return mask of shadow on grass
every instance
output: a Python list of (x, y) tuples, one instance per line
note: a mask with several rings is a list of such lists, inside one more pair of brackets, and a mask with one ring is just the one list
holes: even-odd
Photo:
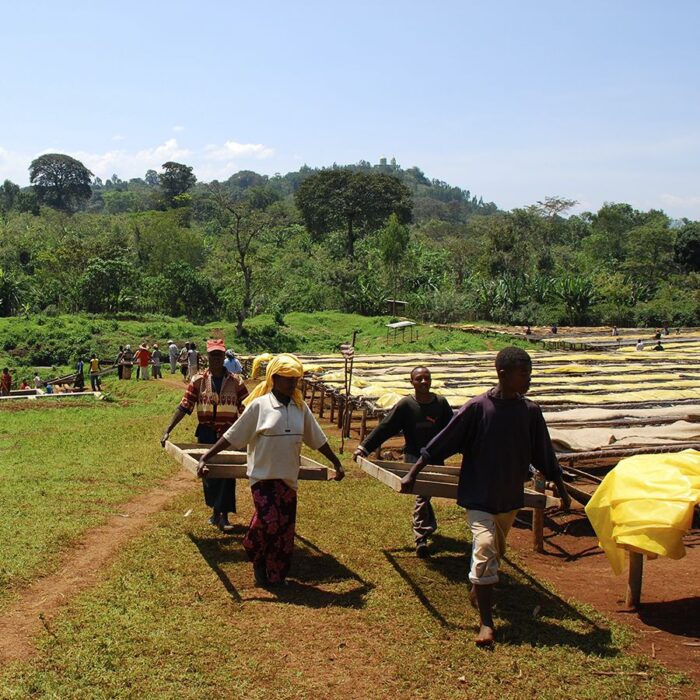
[[(547, 589), (516, 563), (506, 558), (509, 570), (501, 572), (495, 595), (495, 613), (499, 621), (497, 635), (499, 642), (514, 645), (568, 646), (601, 656), (615, 656), (619, 650), (613, 645), (610, 631)], [(470, 629), (478, 623), (478, 613), (470, 607), (468, 599), (468, 577), (470, 546), (463, 540), (437, 535), (433, 539), (433, 556), (422, 561), (416, 557), (413, 549), (408, 547), (383, 551), (384, 555), (395, 570), (409, 586), (420, 603), (441, 626), (447, 629)], [(438, 574), (438, 578), (432, 577), (427, 574)]]
[[(438, 605), (444, 598), (443, 584), (454, 583), (466, 583), (469, 565), (470, 546), (461, 540), (436, 534), (432, 537), (431, 548), (431, 557), (424, 559), (417, 558), (414, 547), (406, 547), (383, 551), (384, 556), (394, 569), (409, 586), (422, 605), (441, 626), (448, 629), (466, 629), (469, 624), (458, 624), (449, 620), (446, 612), (441, 612)], [(431, 579), (426, 576), (426, 571), (439, 575), (440, 580)], [(441, 590), (431, 597), (429, 589), (437, 586)], [(420, 580), (430, 581), (432, 585), (428, 586)], [(430, 602), (433, 597), (436, 602)], [(464, 593), (466, 601), (466, 587)]]
[[(242, 602), (242, 598), (229, 578), (222, 568), (222, 565), (238, 563), (247, 561), (247, 556), (241, 543), (247, 529), (241, 525), (235, 524), (231, 538), (211, 537), (198, 538), (191, 533), (187, 534), (191, 541), (196, 545), (205, 561), (216, 574), (231, 597), (237, 602)], [(234, 549), (227, 545), (233, 541), (238, 545)]]
[(501, 643), (546, 646), (567, 646), (576, 648), (588, 654), (609, 657), (617, 655), (620, 650), (613, 644), (610, 630), (574, 607), (565, 600), (549, 590), (518, 564), (507, 557), (503, 558), (513, 572), (501, 572), (496, 591), (495, 613), (503, 622), (499, 624), (498, 637)]
[[(302, 605), (314, 608), (321, 608), (330, 606), (360, 608), (364, 606), (364, 598), (373, 586), (361, 578), (334, 557), (318, 548), (315, 544), (297, 533), (296, 540), (298, 544), (295, 548), (290, 575), (286, 585), (269, 589), (276, 597), (246, 597), (246, 601), (255, 601), (276, 603), (280, 602)], [(197, 538), (189, 533), (190, 538), (236, 603), (244, 601), (223, 567), (228, 564), (250, 563), (242, 544), (247, 528), (236, 525), (233, 536), (225, 539), (219, 537)], [(339, 585), (343, 591), (327, 590), (327, 585)]]

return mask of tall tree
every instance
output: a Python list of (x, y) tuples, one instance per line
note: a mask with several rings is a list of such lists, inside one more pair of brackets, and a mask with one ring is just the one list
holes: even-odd
[(410, 236), (410, 232), (408, 226), (400, 223), (397, 215), (392, 212), (385, 227), (381, 230), (379, 238), (379, 246), (383, 262), (389, 270), (392, 281), (392, 290), (394, 301), (396, 299), (398, 288), (399, 267), (406, 253)]
[(253, 300), (253, 259), (256, 246), (262, 233), (269, 223), (268, 217), (263, 211), (252, 208), (249, 202), (235, 199), (220, 186), (215, 188), (210, 188), (212, 199), (217, 208), (218, 220), (223, 231), (230, 235), (233, 243), (235, 260), (242, 279), (241, 299), (235, 311), (237, 323), (236, 331), (239, 336), (243, 333), (243, 324), (250, 314)]
[(152, 169), (146, 171), (144, 178), (144, 181), (147, 185), (152, 186), (157, 186), (160, 182), (160, 178), (157, 172)]
[(678, 232), (675, 242), (674, 249), (675, 260), (687, 271), (700, 271), (700, 222), (689, 222), (682, 227)]
[(30, 179), (40, 203), (45, 204), (61, 211), (72, 212), (77, 210), (88, 201), (92, 193), (91, 185), (93, 174), (79, 161), (65, 154), (45, 154), (34, 160), (29, 167)]
[(411, 192), (397, 179), (389, 175), (350, 171), (346, 169), (332, 169), (321, 171), (307, 178), (296, 192), (295, 201), (312, 236), (317, 240), (334, 230), (345, 229), (347, 254), (352, 258), (354, 254), (354, 243), (357, 238), (377, 230), (382, 227), (392, 213), (396, 214), (399, 223), (403, 224), (411, 222), (412, 205)]
[(193, 167), (170, 161), (162, 164), (163, 172), (159, 174), (160, 183), (167, 205), (172, 207), (178, 205), (178, 199), (194, 186), (197, 181), (196, 177), (193, 173)]
[(0, 212), (6, 212), (14, 207), (20, 192), (20, 187), (8, 179), (7, 178), (1, 186), (0, 184)]

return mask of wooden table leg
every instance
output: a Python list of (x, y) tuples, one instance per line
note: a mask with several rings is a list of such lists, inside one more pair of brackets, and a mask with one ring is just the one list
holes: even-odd
[(363, 407), (361, 418), (360, 431), (359, 439), (361, 443), (364, 439), (366, 434), (367, 412), (367, 408)]
[(639, 607), (641, 598), (641, 590), (642, 584), (644, 555), (637, 552), (629, 551), (629, 566), (628, 581), (626, 597), (626, 605), (628, 608), (635, 609)]
[(319, 418), (323, 418), (324, 416), (325, 400), (325, 387), (322, 385), (320, 388), (320, 397), (319, 414)]
[[(533, 551), (538, 552), (544, 552), (544, 508), (534, 508), (532, 512), (532, 524), (533, 546)], [(542, 475), (538, 471), (533, 480), (533, 489), (540, 493), (544, 493), (546, 484)]]

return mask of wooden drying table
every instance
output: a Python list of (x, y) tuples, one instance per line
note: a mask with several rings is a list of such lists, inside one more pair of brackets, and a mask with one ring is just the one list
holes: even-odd
[[(432, 496), (456, 500), (460, 469), (456, 466), (448, 466), (426, 465), (418, 475), (412, 493), (413, 495)], [(545, 508), (561, 506), (561, 500), (549, 494), (525, 488), (524, 493), (524, 508), (533, 510), (533, 547), (535, 551), (543, 551), (543, 513)], [(372, 461), (358, 456), (357, 462), (365, 472), (388, 486), (397, 492), (401, 492), (401, 480), (408, 472), (412, 465), (407, 463), (383, 461)]]
[[(224, 450), (213, 457), (207, 463), (210, 478), (235, 479), (247, 479), (247, 453), (233, 450)], [(189, 472), (196, 475), (199, 459), (210, 449), (211, 445), (192, 443), (177, 444), (167, 441), (164, 449)], [(298, 478), (302, 480), (328, 481), (335, 478), (335, 470), (319, 463), (312, 459), (302, 455), (300, 459), (300, 468)]]

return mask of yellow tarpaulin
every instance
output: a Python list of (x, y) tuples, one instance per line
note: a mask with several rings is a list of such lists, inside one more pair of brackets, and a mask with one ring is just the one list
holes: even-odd
[(630, 548), (645, 554), (665, 556), (680, 560), (686, 553), (681, 537), (691, 528), (694, 506), (700, 502), (700, 451), (686, 450), (677, 454), (638, 455), (623, 459), (605, 478), (592, 497), (585, 510), (603, 549), (615, 573), (620, 575), (625, 565), (625, 549)]

